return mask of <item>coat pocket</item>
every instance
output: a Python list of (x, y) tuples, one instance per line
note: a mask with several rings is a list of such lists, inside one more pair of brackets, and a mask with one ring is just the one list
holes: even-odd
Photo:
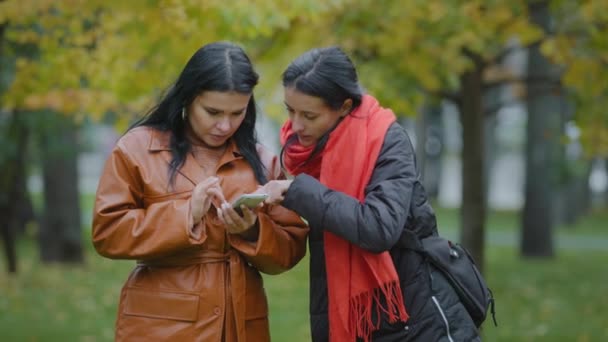
[(168, 319), (180, 321), (192, 322), (196, 321), (198, 314), (200, 300), (198, 295), (186, 293), (151, 290), (136, 288), (127, 288), (125, 292), (124, 307), (124, 315), (140, 316), (151, 318)]

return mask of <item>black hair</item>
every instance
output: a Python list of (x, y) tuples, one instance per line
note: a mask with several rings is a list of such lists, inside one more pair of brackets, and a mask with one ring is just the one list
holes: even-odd
[[(282, 75), (282, 83), (285, 88), (292, 88), (304, 94), (322, 99), (327, 106), (334, 110), (339, 110), (347, 99), (352, 99), (351, 112), (361, 104), (363, 92), (358, 82), (358, 78), (355, 66), (347, 54), (337, 46), (322, 48), (315, 48), (304, 53), (291, 62)], [(320, 138), (308, 160), (312, 158), (324, 148), (332, 128)], [(281, 151), (280, 157), (282, 165), (282, 157), (286, 148), (296, 140), (295, 134), (288, 138)]]
[(164, 131), (171, 131), (170, 145), (172, 157), (169, 167), (169, 179), (171, 185), (177, 171), (185, 162), (187, 154), (191, 149), (191, 145), (186, 136), (186, 122), (182, 117), (182, 110), (190, 105), (198, 95), (205, 91), (215, 91), (226, 92), (233, 91), (243, 94), (251, 94), (244, 120), (234, 134), (233, 138), (240, 152), (253, 169), (256, 178), (260, 184), (265, 184), (267, 180), (264, 171), (264, 167), (257, 153), (256, 145), (257, 141), (255, 130), (256, 114), (257, 110), (253, 93), (253, 88), (257, 85), (259, 76), (255, 71), (249, 58), (239, 46), (228, 42), (216, 42), (205, 45), (195, 52), (185, 66), (174, 85), (169, 89), (156, 106), (149, 111), (147, 115), (134, 124), (130, 129), (140, 126), (149, 126)]

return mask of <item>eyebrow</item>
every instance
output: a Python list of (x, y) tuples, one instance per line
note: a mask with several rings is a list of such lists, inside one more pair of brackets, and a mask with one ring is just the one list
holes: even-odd
[[(301, 111), (305, 114), (318, 115), (319, 115), (319, 113), (311, 111), (305, 110)], [(284, 101), (285, 106), (289, 109), (292, 110), (294, 109), (285, 102)]]
[[(203, 106), (206, 111), (219, 112), (223, 112), (225, 111), (216, 108), (207, 106)], [(239, 114), (243, 112), (248, 108), (246, 107), (243, 108), (239, 110), (233, 111), (232, 114)]]

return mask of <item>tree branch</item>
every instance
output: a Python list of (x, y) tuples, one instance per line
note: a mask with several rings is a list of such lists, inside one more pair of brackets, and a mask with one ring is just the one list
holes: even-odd
[(472, 50), (466, 47), (463, 47), (462, 50), (463, 55), (467, 57), (472, 60), (476, 68), (481, 69), (487, 65), (487, 63), (483, 58), (483, 57)]

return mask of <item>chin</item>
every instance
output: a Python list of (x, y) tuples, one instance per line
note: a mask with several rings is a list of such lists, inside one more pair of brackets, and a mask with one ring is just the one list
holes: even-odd
[(212, 142), (208, 144), (210, 147), (215, 148), (224, 147), (222, 146), (226, 145), (226, 141), (224, 141), (220, 143), (216, 142)]

